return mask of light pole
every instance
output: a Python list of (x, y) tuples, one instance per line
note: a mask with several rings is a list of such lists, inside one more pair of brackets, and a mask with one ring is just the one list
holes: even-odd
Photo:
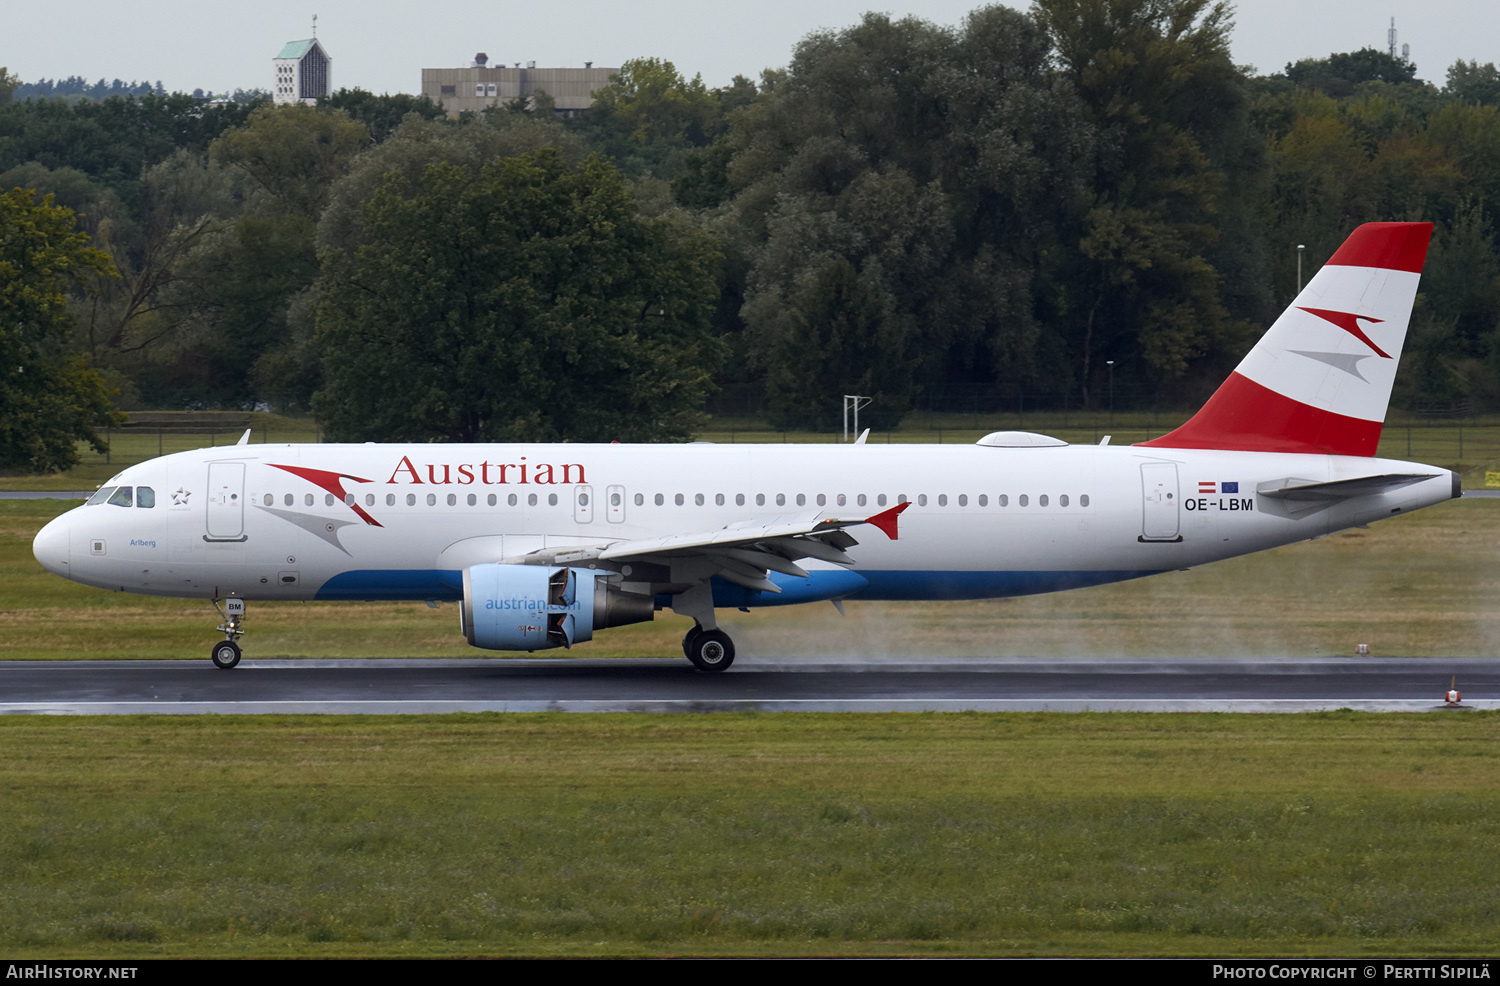
[(1297, 249), (1297, 289), (1299, 296), (1302, 288), (1303, 256), (1305, 251), (1305, 244), (1298, 244)]
[(1115, 361), (1110, 360), (1106, 361), (1109, 372), (1109, 427), (1113, 430), (1113, 368)]

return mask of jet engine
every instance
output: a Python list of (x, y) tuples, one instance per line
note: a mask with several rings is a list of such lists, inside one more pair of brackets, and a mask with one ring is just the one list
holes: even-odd
[(625, 591), (607, 581), (610, 573), (588, 569), (497, 563), (474, 565), (463, 572), (462, 630), (470, 645), (485, 649), (535, 651), (590, 640), (595, 630), (652, 620), (655, 600), (649, 595)]

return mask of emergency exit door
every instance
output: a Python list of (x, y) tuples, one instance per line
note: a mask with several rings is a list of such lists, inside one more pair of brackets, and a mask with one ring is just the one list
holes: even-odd
[(244, 536), (244, 484), (245, 464), (237, 462), (214, 462), (209, 464), (207, 505), (206, 510), (207, 538), (211, 540), (241, 540)]
[(1181, 541), (1179, 515), (1180, 503), (1177, 468), (1176, 463), (1142, 463), (1141, 470), (1143, 505), (1143, 525), (1140, 541)]

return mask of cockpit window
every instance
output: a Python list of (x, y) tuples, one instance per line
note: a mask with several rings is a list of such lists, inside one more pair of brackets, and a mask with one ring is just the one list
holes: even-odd
[(132, 506), (132, 487), (126, 486), (121, 486), (116, 489), (113, 495), (110, 496), (107, 502), (111, 505), (126, 507)]
[(84, 505), (96, 505), (106, 502), (115, 491), (115, 487), (111, 486), (101, 487)]
[(154, 488), (143, 486), (136, 488), (136, 506), (140, 508), (153, 508), (155, 504)]

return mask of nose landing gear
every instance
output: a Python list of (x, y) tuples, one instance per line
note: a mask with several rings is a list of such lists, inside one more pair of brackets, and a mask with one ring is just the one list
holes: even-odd
[[(227, 599), (225, 609), (219, 611), (224, 620), (216, 629), (225, 634), (225, 640), (214, 645), (211, 650), (210, 656), (216, 667), (227, 670), (236, 666), (241, 658), (241, 649), (235, 640), (246, 633), (241, 625), (245, 614), (245, 605), (243, 599)], [(219, 609), (217, 600), (214, 600), (215, 609)]]

